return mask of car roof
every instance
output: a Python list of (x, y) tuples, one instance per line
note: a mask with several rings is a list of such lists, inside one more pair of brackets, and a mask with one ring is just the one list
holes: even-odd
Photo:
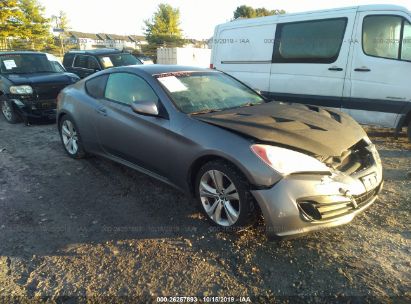
[[(145, 73), (150, 75), (154, 75), (166, 73), (170, 73), (188, 71), (201, 71), (205, 72), (216, 71), (210, 69), (190, 66), (178, 65), (172, 65), (156, 64), (152, 64), (150, 65), (140, 65), (126, 66), (115, 68), (116, 69), (133, 70), (143, 71)], [(114, 70), (114, 69), (110, 69), (110, 70)]]
[(0, 52), (0, 55), (12, 55), (14, 54), (19, 55), (26, 54), (37, 55), (39, 54), (46, 55), (46, 53), (34, 51), (2, 51), (4, 52)]
[(126, 53), (117, 49), (103, 48), (105, 49), (101, 49), (83, 50), (71, 50), (66, 53), (67, 54), (77, 54), (94, 55), (102, 55), (111, 54)]

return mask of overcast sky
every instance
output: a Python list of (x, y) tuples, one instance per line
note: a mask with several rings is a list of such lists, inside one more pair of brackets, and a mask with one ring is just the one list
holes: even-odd
[(143, 34), (144, 20), (151, 18), (159, 3), (166, 3), (180, 9), (181, 21), (181, 27), (186, 38), (206, 39), (212, 36), (215, 25), (229, 21), (232, 17), (236, 7), (244, 4), (256, 7), (264, 7), (268, 9), (283, 9), (289, 12), (297, 12), (320, 9), (380, 3), (402, 5), (411, 10), (411, 0), (387, 0), (383, 1), (373, 0), (318, 0), (314, 1), (300, 0), (230, 0), (150, 0), (39, 0), (45, 6), (47, 15), (57, 14), (61, 10), (65, 11), (69, 17), (72, 30), (87, 32), (102, 32), (120, 34)]

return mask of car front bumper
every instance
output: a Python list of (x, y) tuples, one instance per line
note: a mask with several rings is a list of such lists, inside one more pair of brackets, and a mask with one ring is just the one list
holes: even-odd
[[(382, 168), (380, 163), (373, 166), (354, 176), (348, 176), (340, 173), (329, 176), (310, 174), (293, 174), (285, 177), (269, 189), (251, 190), (262, 211), (266, 225), (267, 235), (278, 238), (292, 238), (325, 228), (337, 226), (349, 223), (354, 217), (368, 208), (374, 203), (383, 186)], [(372, 185), (363, 181), (369, 176), (373, 176)]]
[(26, 100), (12, 99), (16, 109), (22, 116), (29, 120), (56, 120), (56, 109), (57, 103), (55, 99), (49, 100), (36, 101)]

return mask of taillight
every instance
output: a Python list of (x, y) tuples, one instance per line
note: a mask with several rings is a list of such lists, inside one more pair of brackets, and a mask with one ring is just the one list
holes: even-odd
[(211, 68), (209, 69), (214, 69), (214, 66), (211, 62), (209, 67)]

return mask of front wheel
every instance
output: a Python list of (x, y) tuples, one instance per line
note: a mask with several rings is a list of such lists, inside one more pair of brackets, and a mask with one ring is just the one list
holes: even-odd
[(251, 225), (254, 221), (256, 217), (256, 212), (253, 198), (249, 190), (249, 184), (243, 176), (235, 167), (224, 161), (213, 161), (204, 165), (200, 170), (197, 176), (196, 183), (196, 195), (202, 210), (210, 221), (214, 224), (223, 229), (241, 230)]
[(8, 123), (14, 124), (20, 122), (21, 120), (18, 114), (14, 108), (12, 102), (8, 100), (3, 100), (1, 104), (1, 110), (3, 115)]
[(86, 154), (82, 144), (79, 132), (73, 120), (67, 116), (64, 116), (61, 121), (59, 127), (60, 135), (63, 146), (68, 155), (73, 158), (77, 159), (84, 158)]

